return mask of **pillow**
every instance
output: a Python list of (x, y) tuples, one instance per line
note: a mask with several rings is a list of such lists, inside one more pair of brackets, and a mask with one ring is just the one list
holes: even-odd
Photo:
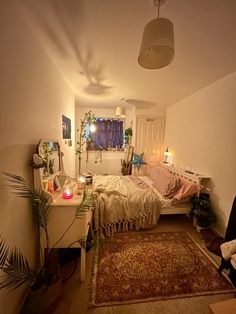
[(197, 193), (199, 192), (199, 185), (186, 179), (182, 177), (180, 177), (180, 187), (174, 195), (174, 198), (178, 200), (184, 199), (184, 198), (192, 196)]
[(172, 198), (175, 194), (177, 190), (178, 190), (180, 185), (180, 178), (168, 172), (169, 171), (163, 168), (159, 167), (156, 169), (152, 169), (151, 177), (154, 178), (154, 182), (153, 186), (165, 197), (168, 198)]
[(168, 170), (156, 165), (157, 164), (148, 164), (145, 169), (146, 173), (146, 175), (150, 177), (153, 181), (158, 180), (160, 176), (167, 174), (169, 174), (169, 171)]

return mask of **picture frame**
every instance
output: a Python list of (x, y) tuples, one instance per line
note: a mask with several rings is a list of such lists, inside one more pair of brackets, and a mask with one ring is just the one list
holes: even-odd
[(67, 117), (64, 115), (62, 115), (62, 131), (63, 139), (71, 139), (71, 119)]

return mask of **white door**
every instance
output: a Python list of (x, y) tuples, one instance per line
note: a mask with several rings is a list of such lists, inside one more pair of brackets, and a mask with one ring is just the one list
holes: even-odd
[(152, 117), (138, 116), (136, 126), (136, 141), (135, 152), (139, 154), (144, 153), (144, 157), (146, 161), (153, 162), (158, 162), (162, 158), (163, 152), (163, 147), (165, 123), (165, 118), (161, 117)]

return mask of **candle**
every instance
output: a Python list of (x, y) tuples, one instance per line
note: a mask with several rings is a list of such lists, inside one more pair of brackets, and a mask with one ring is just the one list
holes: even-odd
[(65, 199), (71, 199), (73, 197), (73, 193), (72, 189), (68, 186), (64, 186), (63, 188), (62, 197)]
[(53, 193), (54, 193), (54, 184), (53, 180), (48, 180), (48, 192)]

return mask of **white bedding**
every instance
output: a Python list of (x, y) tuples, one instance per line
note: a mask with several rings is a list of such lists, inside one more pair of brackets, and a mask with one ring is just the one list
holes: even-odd
[(98, 175), (93, 178), (93, 190), (98, 194), (97, 204), (94, 215), (95, 229), (105, 236), (110, 236), (115, 232), (126, 231), (134, 229), (145, 228), (155, 225), (158, 221), (160, 216), (161, 204), (160, 198), (151, 186), (147, 179), (140, 179), (150, 186), (146, 188), (140, 188), (127, 176), (102, 176)]

